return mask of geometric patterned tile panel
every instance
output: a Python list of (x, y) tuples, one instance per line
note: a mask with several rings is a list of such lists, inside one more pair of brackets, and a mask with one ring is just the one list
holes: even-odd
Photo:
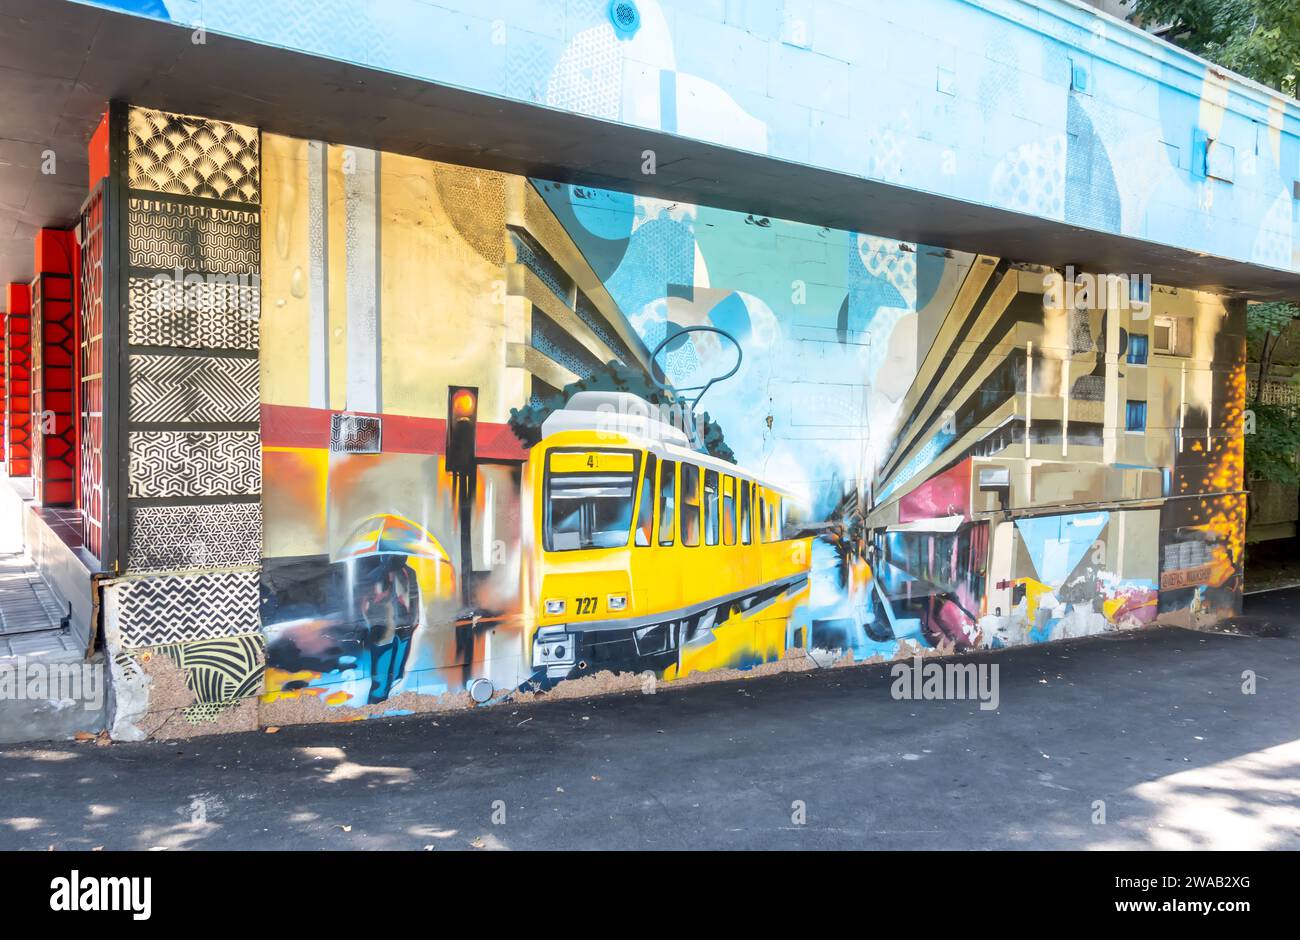
[(161, 650), (185, 673), (187, 687), (195, 696), (197, 702), (184, 710), (185, 719), (194, 724), (214, 721), (223, 711), (243, 700), (261, 694), (265, 667), (265, 641), (259, 634), (200, 641), (166, 647)]
[(149, 649), (121, 648), (113, 656), (118, 673), (129, 683), (138, 683), (146, 676), (145, 658), (156, 653), (167, 657), (184, 673), (186, 686), (196, 701), (181, 712), (189, 723), (198, 725), (215, 721), (222, 713), (246, 699), (261, 693), (265, 661), (265, 642), (261, 635), (251, 634), (160, 646)]
[(135, 345), (222, 349), (257, 350), (258, 343), (259, 290), (255, 284), (196, 282), (188, 283), (169, 277), (129, 277), (128, 343)]
[(130, 110), (128, 126), (129, 184), (131, 188), (233, 201), (256, 203), (260, 201), (258, 130), (254, 128), (224, 122), (138, 108)]
[(132, 355), (129, 359), (130, 386), (129, 399), (129, 420), (139, 422), (243, 423), (259, 421), (259, 362), (255, 359), (194, 356)]
[(135, 570), (232, 567), (257, 564), (260, 560), (262, 541), (262, 523), (261, 506), (256, 503), (178, 506), (131, 506), (128, 557), (128, 569)]
[(376, 417), (347, 414), (333, 414), (331, 420), (330, 451), (334, 453), (381, 453), (382, 423), (380, 418)]
[(190, 577), (152, 577), (126, 583), (118, 591), (118, 624), (121, 645), (125, 647), (145, 647), (258, 633), (260, 629), (259, 604), (259, 576), (257, 572), (224, 572), (202, 574)]
[(131, 198), (128, 219), (129, 267), (172, 270), (178, 268), (187, 273), (256, 274), (260, 268), (260, 227), (258, 211), (194, 205), (162, 199)]
[(261, 440), (257, 431), (146, 431), (132, 430), (129, 434), (129, 460), (128, 495), (133, 498), (160, 498), (203, 496), (258, 495), (261, 490)]
[(104, 249), (105, 235), (103, 224), (105, 189), (101, 186), (94, 190), (83, 217), (84, 242), (81, 258), (82, 303), (80, 307), (80, 434), (81, 468), (80, 479), (84, 540), (89, 553), (103, 561), (103, 531), (106, 521), (106, 504), (104, 488), (104, 437), (103, 322)]

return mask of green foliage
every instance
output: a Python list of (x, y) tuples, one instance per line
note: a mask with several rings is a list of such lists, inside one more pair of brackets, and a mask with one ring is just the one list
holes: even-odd
[[(525, 447), (531, 447), (540, 441), (542, 424), (554, 410), (562, 408), (572, 395), (582, 391), (615, 391), (635, 394), (655, 406), (685, 406), (676, 391), (654, 384), (641, 369), (611, 360), (586, 377), (568, 385), (559, 393), (539, 402), (531, 402), (522, 408), (511, 408), (509, 426)], [(734, 453), (726, 443), (721, 427), (705, 412), (696, 419), (705, 449), (709, 454), (732, 463), (736, 462)]]
[(1172, 27), (1166, 35), (1171, 41), (1211, 61), (1292, 96), (1297, 96), (1297, 76), (1300, 72), (1300, 4), (1293, 0), (1132, 0), (1131, 6), (1147, 25), (1168, 25)]
[[(1257, 400), (1249, 405), (1253, 418), (1253, 428), (1247, 425), (1245, 439), (1245, 472), (1248, 480), (1269, 481), (1294, 485), (1300, 484), (1296, 458), (1300, 445), (1300, 416), (1291, 408)], [(1288, 303), (1270, 302), (1249, 305), (1247, 312), (1247, 340), (1249, 356), (1260, 363), (1259, 386), (1261, 393), (1268, 382), (1273, 348), (1281, 334), (1300, 313), (1300, 309)]]
[(1245, 435), (1245, 465), (1247, 479), (1253, 481), (1268, 481), (1293, 485), (1300, 485), (1296, 456), (1300, 448), (1300, 422), (1292, 409), (1277, 405), (1254, 403), (1250, 409), (1254, 416), (1254, 431)]
[(1300, 308), (1288, 303), (1280, 302), (1249, 304), (1247, 312), (1247, 337), (1248, 349), (1251, 357), (1257, 359), (1261, 352), (1265, 340), (1272, 335), (1280, 335), (1294, 318), (1300, 317)]

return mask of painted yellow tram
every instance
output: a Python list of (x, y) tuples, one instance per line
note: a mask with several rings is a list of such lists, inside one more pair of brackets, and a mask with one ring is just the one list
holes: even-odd
[[(781, 655), (789, 606), (807, 588), (812, 539), (793, 537), (789, 520), (793, 495), (735, 465), (688, 448), (684, 435), (667, 432), (656, 420), (621, 420), (617, 431), (584, 419), (580, 409), (531, 449), (526, 487), (531, 497), (532, 562), (525, 576), (525, 596), (536, 613), (529, 638), (535, 679), (549, 682), (605, 670), (653, 670), (669, 679), (687, 672), (693, 651), (713, 645), (723, 625), (744, 621), (744, 641), (730, 650), (715, 649), (695, 659), (697, 668), (748, 664)], [(763, 638), (763, 625), (778, 635)]]

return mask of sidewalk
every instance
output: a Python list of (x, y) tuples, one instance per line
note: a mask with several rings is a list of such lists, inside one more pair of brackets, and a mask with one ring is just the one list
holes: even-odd
[[(895, 848), (1300, 848), (1300, 590), (1260, 595), (1248, 602), (1248, 622), (1282, 624), (1281, 637), (1156, 629), (962, 659), (1000, 665), (1000, 708), (982, 712), (973, 701), (895, 701), (888, 666), (873, 665), (598, 699), (487, 708), (461, 714), (307, 727), (170, 744), (13, 746), (0, 750), (0, 849), (297, 848), (627, 848)], [(1256, 674), (1257, 694), (1242, 694), (1244, 670)], [(793, 802), (806, 805), (806, 825), (792, 823)], [(491, 823), (496, 800), (505, 805), (505, 825)], [(1105, 825), (1094, 824), (1098, 801), (1105, 801)]]
[(60, 624), (62, 613), (55, 597), (41, 579), (34, 566), (22, 555), (0, 553), (0, 658), (51, 652), (69, 652), (81, 655), (82, 651)]
[[(83, 641), (72, 631), (63, 627), (64, 610), (28, 557), (16, 554), (0, 554), (0, 689), (0, 743), (49, 739), (69, 738), (79, 732), (93, 733), (103, 728), (106, 709), (102, 702), (97, 709), (89, 710), (81, 704), (62, 698), (44, 682), (45, 692), (31, 699), (34, 666), (46, 670), (39, 675), (46, 679), (52, 666), (80, 669), (87, 667)], [(101, 668), (102, 655), (90, 661), (89, 668)]]

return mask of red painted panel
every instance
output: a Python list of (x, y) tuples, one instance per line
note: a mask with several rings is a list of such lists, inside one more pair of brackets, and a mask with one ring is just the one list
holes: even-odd
[[(261, 408), (261, 433), (263, 445), (271, 447), (329, 448), (331, 416), (339, 412), (323, 409), (294, 406), (263, 404)], [(382, 418), (382, 450), (386, 453), (441, 454), (445, 451), (446, 425), (445, 419), (349, 412)], [(479, 422), (477, 427), (476, 454), (480, 459), (524, 461), (527, 452), (507, 424)]]
[(108, 114), (106, 110), (92, 135), (88, 145), (89, 176), (88, 189), (93, 192), (99, 181), (107, 177), (109, 172), (109, 127)]
[(6, 303), (6, 312), (25, 316), (30, 314), (30, 285), (22, 283), (11, 283), (7, 286)]
[(4, 456), (7, 472), (11, 477), (29, 476), (31, 471), (30, 428), (30, 287), (25, 284), (8, 284), (5, 322), (5, 368), (6, 392), (4, 419)]
[(903, 523), (925, 519), (932, 519), (960, 514), (968, 517), (972, 468), (971, 459), (966, 459), (957, 465), (932, 478), (902, 498), (899, 503), (899, 521)]
[(36, 273), (75, 274), (78, 252), (73, 231), (44, 228), (38, 231), (35, 243), (34, 269)]
[[(70, 274), (42, 272), (33, 281), (31, 324), (31, 470), (35, 500), (44, 505), (72, 505), (76, 498), (76, 439), (75, 396), (76, 374), (75, 323), (75, 280)], [(47, 239), (47, 245), (57, 245), (62, 239)]]

